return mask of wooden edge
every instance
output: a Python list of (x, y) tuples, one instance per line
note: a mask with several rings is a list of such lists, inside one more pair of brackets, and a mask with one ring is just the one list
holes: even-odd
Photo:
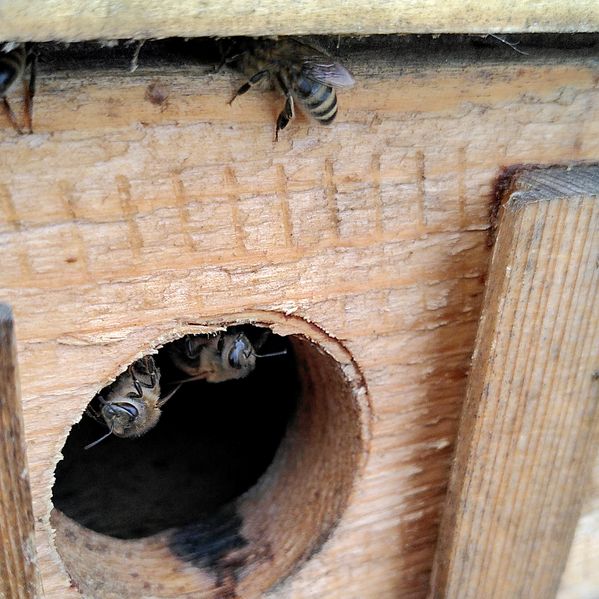
[(210, 0), (200, 3), (191, 0), (161, 1), (124, 0), (117, 3), (107, 0), (90, 0), (84, 3), (67, 0), (14, 0), (0, 3), (0, 41), (77, 41), (97, 39), (151, 38), (246, 35), (250, 36), (320, 34), (442, 33), (471, 33), (594, 32), (599, 30), (599, 9), (595, 0), (578, 0), (566, 3), (561, 0), (515, 3), (510, 0), (496, 0), (465, 4), (459, 0), (431, 0), (426, 3), (415, 0), (399, 0), (373, 3), (362, 0), (351, 0), (341, 3), (312, 0), (284, 3), (267, 0), (257, 3), (252, 0), (233, 0), (227, 3)]
[(14, 599), (29, 599), (40, 596), (39, 576), (37, 571), (36, 548), (34, 536), (34, 524), (25, 447), (14, 334), (14, 325), (10, 308), (5, 304), (0, 304), (0, 597)]
[(597, 165), (591, 164), (584, 164), (575, 166), (529, 167), (522, 167), (514, 174), (505, 199), (511, 202), (513, 208), (525, 207), (528, 202), (549, 201), (559, 198), (575, 198), (579, 196), (598, 196), (599, 188), (597, 180)]
[(476, 343), (467, 396), (461, 420), (454, 463), (431, 581), (430, 598), (493, 599), (555, 596), (571, 542), (595, 452), (599, 426), (597, 368), (599, 364), (599, 316), (597, 312), (599, 235), (599, 166), (526, 170), (518, 173), (503, 206)]

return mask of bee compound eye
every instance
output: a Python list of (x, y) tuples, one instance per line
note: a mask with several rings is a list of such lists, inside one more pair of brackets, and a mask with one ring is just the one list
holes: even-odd
[(103, 406), (102, 412), (104, 416), (109, 418), (113, 418), (117, 415), (117, 411), (115, 407), (111, 404), (107, 404)]
[(228, 356), (228, 362), (231, 367), (237, 369), (241, 369), (247, 363), (252, 352), (252, 348), (244, 335), (239, 335), (235, 340)]
[(131, 404), (123, 404), (119, 405), (119, 407), (123, 412), (127, 413), (131, 421), (132, 420), (133, 420), (139, 416), (139, 412), (137, 408)]
[(231, 367), (239, 370), (242, 366), (240, 359), (240, 353), (235, 346), (229, 353), (228, 359), (228, 363)]
[(7, 69), (3, 71), (0, 70), (0, 92), (4, 92), (8, 87), (9, 81), (10, 83), (12, 73), (10, 72)]

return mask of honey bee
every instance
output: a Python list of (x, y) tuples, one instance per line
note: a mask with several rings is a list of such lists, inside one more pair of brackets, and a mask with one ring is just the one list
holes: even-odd
[(285, 355), (286, 351), (277, 352), (268, 354), (257, 354), (254, 345), (243, 332), (222, 332), (215, 336), (189, 335), (174, 343), (170, 353), (171, 359), (175, 366), (191, 377), (181, 382), (188, 382), (196, 380), (204, 380), (211, 383), (217, 383), (247, 377), (255, 368), (257, 358)]
[(97, 399), (101, 407), (99, 414), (89, 407), (87, 413), (95, 419), (105, 424), (110, 431), (84, 448), (89, 449), (111, 435), (119, 437), (139, 437), (151, 430), (158, 422), (161, 415), (161, 408), (174, 394), (179, 389), (180, 384), (164, 398), (160, 398), (160, 372), (151, 356), (147, 356), (135, 362), (123, 373), (116, 380), (110, 387), (105, 398), (98, 394)]
[(29, 133), (32, 133), (32, 123), (33, 99), (35, 92), (36, 70), (36, 54), (28, 51), (25, 44), (18, 44), (14, 46), (7, 44), (4, 50), (0, 51), (0, 97), (2, 100), (3, 109), (9, 121), (15, 130), (21, 135), (23, 132), (17, 121), (16, 117), (6, 97), (8, 93), (19, 78), (23, 78), (27, 65), (30, 65), (30, 78), (28, 84), (25, 85), (25, 111), (27, 128)]
[(352, 75), (346, 68), (318, 50), (294, 38), (289, 38), (284, 40), (261, 39), (253, 41), (247, 50), (235, 56), (231, 60), (238, 60), (241, 68), (249, 77), (248, 81), (239, 88), (229, 103), (233, 102), (237, 96), (244, 94), (253, 86), (263, 81), (268, 81), (271, 87), (277, 87), (285, 96), (285, 104), (276, 121), (275, 140), (278, 140), (278, 132), (286, 127), (295, 114), (294, 105), (296, 101), (302, 109), (321, 124), (328, 125), (335, 119), (337, 112), (337, 100), (335, 88), (351, 87), (355, 82)]

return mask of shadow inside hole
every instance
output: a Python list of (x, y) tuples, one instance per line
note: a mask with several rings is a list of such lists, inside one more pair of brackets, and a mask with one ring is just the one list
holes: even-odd
[[(296, 406), (299, 390), (297, 371), (291, 346), (286, 339), (272, 334), (259, 352), (264, 353), (287, 349), (287, 355), (257, 360), (257, 367), (247, 378), (220, 383), (193, 382), (185, 384), (162, 409), (162, 416), (156, 427), (140, 438), (124, 439), (112, 436), (87, 451), (82, 448), (107, 430), (86, 415), (72, 429), (63, 449), (64, 458), (57, 466), (53, 497), (54, 506), (80, 524), (94, 531), (122, 539), (142, 538), (173, 527), (213, 518), (226, 505), (254, 485), (271, 463)], [(170, 365), (164, 346), (155, 358), (161, 371), (162, 394), (168, 393), (173, 382), (185, 376)]]

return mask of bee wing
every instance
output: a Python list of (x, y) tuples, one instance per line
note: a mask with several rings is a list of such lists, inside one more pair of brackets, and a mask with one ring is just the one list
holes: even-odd
[(350, 87), (354, 85), (355, 81), (352, 75), (345, 67), (338, 63), (307, 60), (302, 65), (302, 74), (306, 77), (328, 86), (335, 87)]

